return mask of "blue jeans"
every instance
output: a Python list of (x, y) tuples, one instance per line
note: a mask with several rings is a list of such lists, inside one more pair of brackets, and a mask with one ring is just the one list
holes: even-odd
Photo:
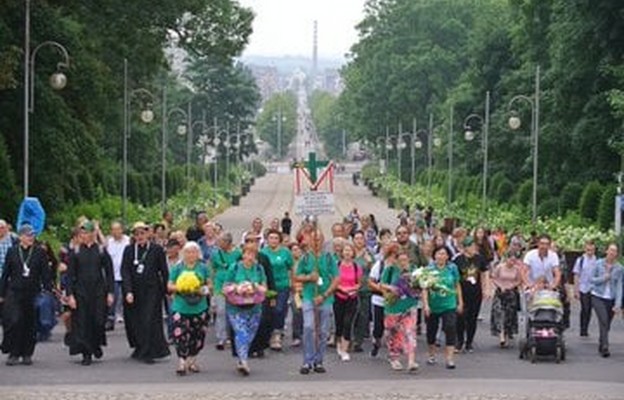
[(277, 291), (276, 304), (273, 310), (273, 321), (272, 325), (274, 333), (276, 331), (281, 332), (283, 331), (288, 310), (288, 302), (290, 295), (290, 289), (289, 288), (285, 289)]
[(303, 338), (304, 364), (310, 366), (323, 363), (323, 358), (327, 345), (328, 340), (332, 306), (330, 305), (323, 305), (316, 307), (318, 321), (316, 320), (315, 311), (315, 306), (309, 302), (304, 302), (302, 306), (303, 318)]

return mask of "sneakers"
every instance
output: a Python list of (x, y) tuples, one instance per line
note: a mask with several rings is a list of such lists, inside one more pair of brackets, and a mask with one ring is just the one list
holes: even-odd
[(456, 366), (454, 362), (452, 361), (447, 361), (446, 364), (446, 369), (452, 370), (456, 369)]
[(427, 360), (427, 364), (430, 365), (435, 365), (437, 362), (435, 356), (429, 356)]
[(377, 356), (379, 352), (380, 348), (379, 344), (375, 343), (374, 345), (373, 343), (373, 347), (371, 351), (371, 357), (377, 357)]
[(465, 349), (466, 352), (469, 353), (474, 353), (474, 348), (472, 344), (466, 344)]
[(22, 359), (22, 365), (29, 366), (33, 364), (32, 358), (29, 356), (24, 356)]
[(349, 362), (351, 359), (349, 353), (345, 352), (342, 352), (342, 354), (340, 354), (341, 361), (345, 362)]
[(225, 350), (225, 341), (220, 341), (216, 344), (215, 348), (219, 351), (221, 351)]
[(300, 347), (302, 343), (300, 339), (293, 339), (292, 344), (291, 342), (291, 347)]
[(278, 331), (274, 332), (270, 340), (270, 349), (274, 351), (281, 351), (282, 349), (282, 343), (281, 335)]
[(394, 371), (401, 371), (403, 370), (403, 366), (399, 360), (392, 360), (390, 361), (391, 369)]
[(409, 373), (414, 373), (418, 372), (419, 368), (419, 364), (415, 362), (408, 364), (408, 368), (407, 369)]
[(244, 376), (248, 376), (250, 373), (250, 369), (246, 361), (239, 361), (236, 368), (239, 373)]
[(364, 350), (361, 344), (357, 344), (353, 346), (353, 352), (356, 353), (360, 353), (364, 352)]
[(310, 365), (306, 364), (304, 364), (300, 369), (299, 371), (301, 375), (307, 375), (311, 373), (312, 368)]
[(323, 364), (315, 364), (314, 367), (314, 372), (319, 373), (326, 373), (326, 370)]

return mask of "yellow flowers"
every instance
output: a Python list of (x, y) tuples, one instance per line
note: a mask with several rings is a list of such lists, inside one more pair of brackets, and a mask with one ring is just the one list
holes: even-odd
[(176, 291), (181, 294), (192, 294), (200, 292), (201, 283), (200, 279), (195, 272), (189, 271), (184, 271), (179, 276), (176, 281)]

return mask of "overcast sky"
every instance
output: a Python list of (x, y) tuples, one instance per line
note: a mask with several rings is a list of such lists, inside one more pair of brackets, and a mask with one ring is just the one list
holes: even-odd
[(275, 56), (288, 55), (311, 57), (313, 38), (313, 21), (318, 20), (319, 38), (319, 57), (342, 57), (356, 41), (357, 33), (354, 27), (363, 17), (363, 6), (366, 0), (238, 0), (241, 4), (252, 8), (256, 14), (253, 25), (254, 31), (251, 37), (250, 43), (244, 54), (249, 55)]

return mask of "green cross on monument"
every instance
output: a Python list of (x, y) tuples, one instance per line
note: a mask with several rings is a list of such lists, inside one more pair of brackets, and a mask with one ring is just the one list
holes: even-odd
[(310, 179), (313, 185), (317, 184), (318, 174), (318, 170), (328, 165), (330, 161), (323, 161), (317, 160), (315, 152), (310, 152), (308, 156), (308, 160), (305, 165), (310, 175)]

